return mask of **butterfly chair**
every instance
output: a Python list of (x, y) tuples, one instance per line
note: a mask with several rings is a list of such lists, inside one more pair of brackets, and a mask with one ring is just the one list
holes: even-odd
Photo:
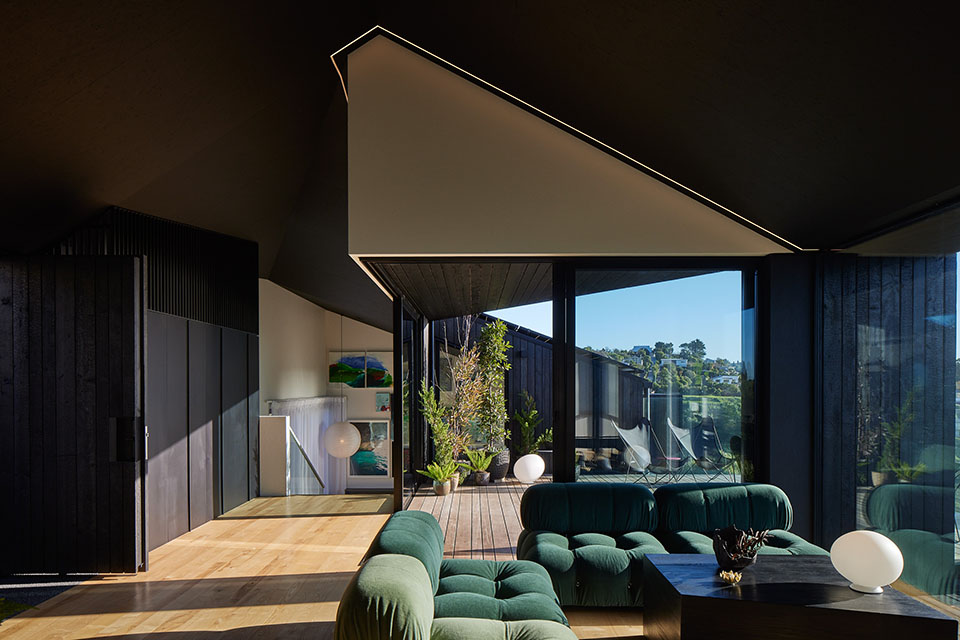
[[(637, 472), (640, 476), (636, 481), (651, 485), (664, 483), (668, 480), (676, 482), (685, 462), (685, 458), (671, 457), (667, 456), (648, 419), (642, 418), (634, 429), (622, 429), (614, 422), (614, 427), (628, 449), (625, 458), (628, 464), (628, 469)], [(656, 450), (656, 457), (651, 450), (651, 442)]]
[(708, 477), (707, 481), (712, 481), (727, 474), (732, 482), (736, 479), (734, 473), (736, 466), (736, 459), (726, 454), (721, 448), (713, 423), (713, 419), (709, 417), (705, 418), (695, 429), (685, 429), (674, 425), (668, 416), (667, 423), (675, 439), (680, 445), (682, 449), (696, 465), (706, 473)]

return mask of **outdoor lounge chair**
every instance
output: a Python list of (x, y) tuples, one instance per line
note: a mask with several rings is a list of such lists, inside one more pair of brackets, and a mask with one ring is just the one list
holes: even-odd
[[(684, 458), (667, 456), (648, 419), (643, 417), (634, 429), (621, 429), (614, 421), (613, 425), (627, 448), (627, 457), (628, 469), (637, 472), (641, 476), (635, 481), (653, 485), (662, 483), (668, 480), (674, 482), (678, 481), (685, 462)], [(652, 444), (655, 448), (655, 452), (650, 449)]]
[(698, 467), (707, 473), (709, 482), (725, 475), (732, 481), (736, 481), (735, 472), (738, 463), (735, 458), (726, 454), (722, 449), (713, 423), (713, 419), (709, 417), (704, 418), (696, 429), (685, 429), (674, 425), (668, 416), (667, 423), (673, 435), (683, 450)]

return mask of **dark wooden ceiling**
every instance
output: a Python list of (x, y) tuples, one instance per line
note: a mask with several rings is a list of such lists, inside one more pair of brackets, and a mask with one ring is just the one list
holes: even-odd
[(328, 54), (378, 23), (613, 146), (793, 242), (808, 248), (838, 248), (931, 209), (953, 203), (960, 193), (960, 71), (954, 42), (960, 4), (908, 5), (901, 3), (776, 3), (763, 0), (666, 2), (545, 0), (477, 2), (359, 2), (338, 4), (271, 0), (132, 2), (125, 0), (0, 1), (0, 193), (4, 228), (0, 251), (25, 252), (49, 243), (110, 203), (258, 241), (261, 274), (328, 307), (386, 328), (391, 322), (389, 302), (346, 255), (346, 187), (343, 96)]
[[(420, 262), (408, 260), (393, 262), (384, 260), (366, 262), (394, 291), (404, 297), (429, 319), (440, 320), (548, 301), (552, 299), (552, 262), (520, 262), (506, 263), (484, 262)], [(575, 288), (577, 296), (712, 273), (717, 269), (655, 269), (633, 270), (600, 269), (577, 271)]]

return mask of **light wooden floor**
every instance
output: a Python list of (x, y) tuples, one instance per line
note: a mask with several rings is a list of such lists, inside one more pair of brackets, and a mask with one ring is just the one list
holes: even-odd
[(376, 533), (387, 519), (383, 496), (319, 496), (306, 499), (262, 498), (253, 501), (151, 552), (148, 573), (106, 576), (77, 586), (2, 624), (0, 637), (15, 639), (66, 639), (97, 638), (162, 640), (268, 638), (331, 638), (339, 597)]
[[(151, 552), (149, 573), (104, 576), (75, 587), (0, 625), (0, 636), (6, 640), (110, 638), (114, 640), (223, 640), (292, 638), (331, 639), (339, 598), (374, 536), (387, 519), (391, 504), (390, 496), (315, 496), (283, 498), (259, 498)], [(449, 551), (462, 557), (513, 558), (519, 526), (519, 499), (524, 487), (513, 481), (480, 492), (464, 486), (447, 503), (421, 496), (421, 504), (436, 508), (450, 526), (450, 513), (456, 513), (454, 528), (459, 521), (460, 506), (472, 513), (474, 500), (491, 525), (485, 534), (478, 524), (477, 550), (462, 543)], [(642, 616), (639, 612), (573, 608), (566, 613), (579, 638), (638, 638), (642, 631)]]
[[(412, 500), (409, 508), (428, 512), (434, 515), (440, 523), (445, 535), (445, 557), (474, 558), (493, 560), (516, 560), (516, 542), (522, 528), (519, 512), (520, 501), (527, 486), (510, 477), (502, 481), (486, 486), (465, 485), (447, 496), (437, 497), (430, 488), (419, 491)], [(588, 609), (572, 608), (565, 611), (575, 633), (583, 639), (620, 638), (642, 638), (642, 612), (630, 610)], [(540, 480), (549, 483), (549, 477)]]

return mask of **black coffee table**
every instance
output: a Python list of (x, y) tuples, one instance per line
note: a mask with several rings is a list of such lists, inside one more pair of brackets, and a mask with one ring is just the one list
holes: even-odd
[(889, 587), (881, 595), (862, 594), (849, 588), (848, 583), (833, 567), (828, 556), (761, 556), (756, 564), (744, 571), (742, 580), (738, 586), (725, 585), (718, 577), (716, 559), (710, 555), (688, 554), (652, 554), (646, 556), (644, 570), (644, 637), (659, 640), (686, 640), (735, 638), (739, 640), (802, 639), (806, 640), (902, 638), (906, 640), (958, 640), (958, 621)]

